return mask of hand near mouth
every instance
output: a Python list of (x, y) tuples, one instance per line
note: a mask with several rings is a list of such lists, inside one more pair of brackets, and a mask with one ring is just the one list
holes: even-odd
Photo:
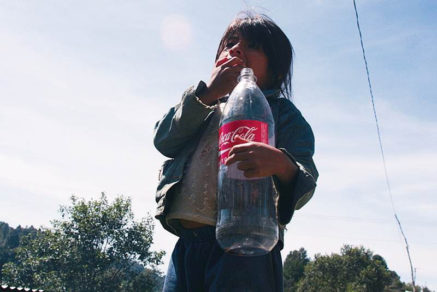
[(214, 103), (219, 99), (232, 91), (238, 82), (238, 77), (241, 71), (245, 66), (245, 62), (241, 58), (235, 57), (227, 58), (229, 57), (224, 57), (216, 62), (215, 67), (212, 72), (211, 77), (204, 92), (200, 93), (199, 97), (203, 103), (210, 105)]

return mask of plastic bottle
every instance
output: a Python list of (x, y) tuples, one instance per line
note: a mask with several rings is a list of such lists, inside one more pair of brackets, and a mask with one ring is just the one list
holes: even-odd
[(256, 78), (251, 68), (243, 68), (240, 74), (239, 82), (231, 94), (224, 109), (220, 123), (219, 136), (219, 163), (218, 186), (218, 215), (216, 229), (216, 237), (221, 247), (227, 252), (247, 256), (256, 256), (265, 254), (272, 250), (278, 239), (278, 227), (274, 197), (273, 182), (271, 177), (253, 178), (247, 178), (237, 167), (238, 162), (232, 164), (228, 167), (224, 163), (232, 146), (236, 145), (235, 136), (239, 136), (247, 140), (269, 144), (274, 146), (275, 142), (274, 131), (274, 122), (270, 107), (264, 95), (256, 84)]

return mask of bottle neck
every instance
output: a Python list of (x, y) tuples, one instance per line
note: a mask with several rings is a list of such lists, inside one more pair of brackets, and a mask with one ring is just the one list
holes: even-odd
[(256, 78), (254, 74), (252, 69), (250, 68), (243, 68), (241, 71), (240, 75), (238, 79), (239, 82), (244, 81), (251, 81), (256, 82)]

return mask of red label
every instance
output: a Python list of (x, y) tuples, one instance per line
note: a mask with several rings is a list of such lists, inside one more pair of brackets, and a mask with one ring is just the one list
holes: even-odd
[(238, 136), (245, 140), (256, 142), (260, 142), (268, 144), (268, 125), (267, 123), (255, 120), (238, 120), (231, 122), (227, 123), (221, 126), (219, 130), (219, 159), (221, 164), (223, 164), (227, 158), (231, 149), (235, 145), (242, 144), (235, 141), (236, 136)]

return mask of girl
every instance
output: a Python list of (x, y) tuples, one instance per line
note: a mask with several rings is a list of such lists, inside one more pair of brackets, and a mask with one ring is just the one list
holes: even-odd
[[(181, 101), (168, 112), (155, 126), (154, 145), (164, 155), (171, 158), (165, 162), (161, 170), (156, 198), (158, 205), (156, 217), (165, 229), (180, 237), (171, 256), (163, 291), (283, 291), (281, 250), (283, 246), (283, 236), (285, 225), (291, 220), (294, 210), (302, 207), (311, 197), (314, 191), (318, 174), (312, 159), (314, 151), (314, 138), (311, 128), (290, 100), (293, 50), (288, 38), (274, 22), (266, 16), (246, 13), (233, 20), (224, 33), (217, 50), (215, 67), (207, 84), (202, 81), (184, 93)], [(276, 206), (280, 233), (278, 244), (268, 255), (253, 257), (243, 257), (225, 253), (219, 246), (215, 238), (218, 147), (218, 128), (221, 112), (227, 96), (237, 84), (237, 77), (243, 67), (252, 68), (257, 79), (257, 83), (268, 100), (275, 122), (276, 148), (265, 144), (243, 140), (231, 149), (226, 164), (236, 163), (247, 177), (272, 177), (278, 197)]]

